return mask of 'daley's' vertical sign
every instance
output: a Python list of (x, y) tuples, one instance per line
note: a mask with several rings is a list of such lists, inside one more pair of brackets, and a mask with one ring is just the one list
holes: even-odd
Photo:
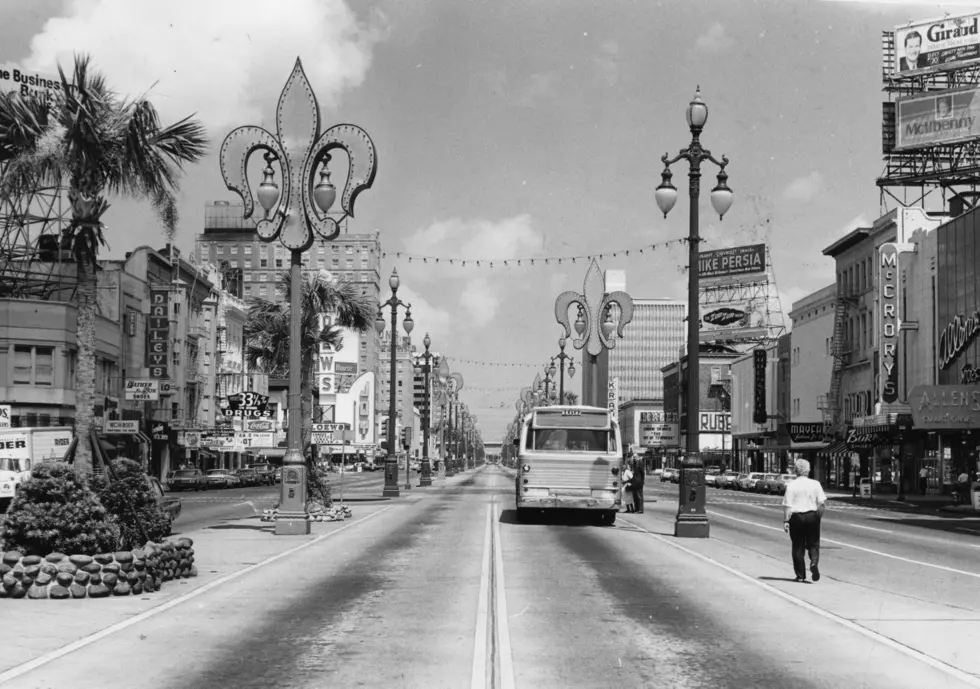
[(169, 289), (164, 287), (162, 288), (151, 288), (150, 295), (150, 311), (148, 321), (148, 337), (147, 344), (146, 365), (149, 369), (149, 377), (159, 379), (169, 377), (168, 365), (170, 316)]

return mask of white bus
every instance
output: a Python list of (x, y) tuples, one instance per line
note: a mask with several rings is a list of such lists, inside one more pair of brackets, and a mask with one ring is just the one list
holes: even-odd
[(532, 511), (540, 509), (594, 510), (598, 523), (612, 525), (622, 505), (622, 473), (624, 468), (619, 423), (606, 408), (562, 405), (536, 408), (523, 419), (519, 438), (515, 439), (517, 450), (516, 508), (519, 520), (525, 521)]

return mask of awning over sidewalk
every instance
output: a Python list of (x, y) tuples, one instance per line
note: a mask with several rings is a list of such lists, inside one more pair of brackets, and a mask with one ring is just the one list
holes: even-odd
[(845, 457), (848, 452), (847, 441), (838, 439), (822, 450), (818, 451), (817, 456), (822, 458), (833, 459), (837, 459)]
[(853, 428), (849, 431), (846, 443), (848, 447), (865, 449), (885, 445), (892, 445), (896, 443), (896, 427), (888, 424), (878, 425), (858, 427)]

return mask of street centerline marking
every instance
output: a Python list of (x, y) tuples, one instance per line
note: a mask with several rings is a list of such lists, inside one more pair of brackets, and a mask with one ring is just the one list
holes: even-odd
[(391, 505), (355, 521), (252, 565), (214, 580), (198, 588), (120, 622), (12, 668), (0, 674), (0, 684), (20, 676), (102, 639), (179, 605), (221, 585), (318, 543), (324, 540), (387, 511), (396, 505)]
[[(854, 622), (791, 595), (778, 588), (679, 544), (670, 539), (637, 526), (641, 530), (664, 544), (679, 550), (713, 566), (717, 567), (751, 584), (761, 588), (795, 605), (826, 619), (837, 623), (913, 659), (917, 660), (946, 674), (954, 677), (972, 687), (980, 687), (980, 679), (955, 667)], [(755, 524), (778, 531), (783, 529)]]
[(499, 516), (497, 512), (497, 506), (494, 502), (493, 509), (493, 529), (495, 577), (495, 600), (496, 604), (495, 619), (496, 625), (499, 667), (500, 671), (499, 680), (499, 689), (514, 689), (515, 685), (512, 652), (506, 601), (501, 540), (499, 526)]
[(489, 588), (493, 511), (492, 504), (488, 504), (486, 521), (484, 546), (481, 565), (480, 584), (478, 598), (478, 606), (474, 640), (474, 651), (471, 669), (471, 689), (485, 689), (487, 682), (489, 651), (488, 643), (489, 621)]

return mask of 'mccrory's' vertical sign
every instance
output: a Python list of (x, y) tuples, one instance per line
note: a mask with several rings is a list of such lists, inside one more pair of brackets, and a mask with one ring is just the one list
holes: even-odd
[(899, 245), (894, 243), (885, 243), (879, 248), (880, 266), (880, 333), (879, 348), (880, 356), (879, 387), (879, 400), (883, 403), (893, 403), (898, 401), (898, 378), (897, 355), (898, 337), (901, 327), (898, 306), (898, 286), (899, 274), (898, 265)]
[(169, 355), (169, 330), (170, 326), (169, 287), (152, 287), (150, 293), (150, 312), (148, 320), (146, 364), (149, 370), (149, 377), (160, 379), (169, 377), (168, 359)]

